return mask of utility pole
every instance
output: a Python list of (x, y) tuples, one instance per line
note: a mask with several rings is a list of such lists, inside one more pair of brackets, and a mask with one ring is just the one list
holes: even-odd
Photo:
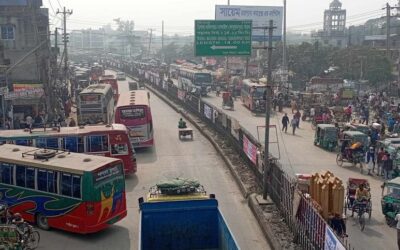
[(269, 38), (268, 49), (267, 47), (268, 55), (267, 85), (265, 97), (266, 101), (266, 107), (265, 130), (265, 136), (264, 157), (264, 161), (263, 184), (263, 199), (266, 200), (268, 196), (268, 191), (267, 187), (269, 170), (270, 169), (269, 154), (269, 131), (270, 123), (271, 103), (272, 81), (272, 49), (273, 51), (272, 43), (273, 31), (276, 27), (273, 26), (273, 20), (270, 20), (268, 28), (269, 34), (268, 33)]
[(283, 10), (284, 14), (283, 23), (283, 59), (282, 63), (283, 67), (282, 68), (283, 72), (281, 73), (285, 76), (284, 77), (282, 82), (285, 88), (287, 87), (286, 91), (287, 91), (288, 94), (289, 89), (287, 75), (288, 75), (287, 59), (287, 53), (286, 34), (286, 16), (287, 18), (286, 11), (286, 0), (283, 0)]
[(386, 5), (386, 18), (387, 16), (386, 25), (386, 51), (387, 57), (390, 57), (390, 25), (391, 11), (391, 7), (388, 2)]
[(64, 52), (64, 74), (65, 82), (67, 85), (68, 75), (68, 47), (67, 45), (69, 41), (68, 40), (67, 27), (66, 23), (67, 15), (72, 15), (73, 11), (71, 10), (67, 10), (65, 6), (62, 11), (57, 10), (57, 14), (62, 14), (63, 16), (63, 27), (64, 31), (63, 34)]
[(164, 62), (164, 21), (162, 21), (162, 36), (161, 40), (162, 44), (161, 43), (162, 49), (161, 48), (162, 53), (162, 62)]
[(150, 52), (152, 39), (152, 35), (153, 29), (150, 29), (150, 34), (148, 48), (148, 56), (150, 59)]
[[(229, 66), (228, 68), (229, 63), (229, 59), (227, 55), (225, 58), (225, 64), (226, 62), (225, 69), (226, 82), (227, 88), (229, 83), (228, 81), (229, 79), (229, 73), (228, 75)], [(227, 0), (227, 5), (230, 6), (230, 0)]]

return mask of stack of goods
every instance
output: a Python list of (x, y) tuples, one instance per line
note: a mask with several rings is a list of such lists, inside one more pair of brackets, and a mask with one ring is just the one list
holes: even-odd
[(311, 176), (310, 185), (310, 195), (315, 202), (318, 203), (321, 208), (322, 212), (322, 216), (326, 219), (332, 214), (342, 214), (344, 205), (344, 189), (343, 182), (339, 178), (335, 177), (332, 172), (327, 171), (323, 171), (325, 172), (316, 173)]

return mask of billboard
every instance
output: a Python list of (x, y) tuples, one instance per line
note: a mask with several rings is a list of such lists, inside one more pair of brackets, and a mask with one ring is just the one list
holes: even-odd
[(276, 28), (275, 30), (274, 28), (272, 40), (276, 41), (282, 39), (282, 30), (283, 10), (283, 6), (249, 6), (227, 5), (215, 5), (215, 20), (252, 20), (252, 24), (253, 28), (252, 33), (252, 41), (268, 41), (268, 30), (260, 29), (253, 29), (259, 27), (267, 27), (269, 24), (269, 20), (273, 20), (274, 25)]

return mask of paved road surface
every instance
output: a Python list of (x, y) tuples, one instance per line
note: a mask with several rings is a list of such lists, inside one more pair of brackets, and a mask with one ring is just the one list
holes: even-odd
[[(131, 177), (126, 180), (128, 215), (125, 219), (106, 230), (97, 234), (84, 236), (76, 235), (54, 230), (48, 232), (41, 231), (40, 249), (102, 250), (107, 249), (114, 250), (137, 249), (138, 235), (138, 198), (145, 195), (149, 188), (158, 181), (168, 177), (191, 177), (199, 179), (209, 193), (215, 193), (222, 211), (238, 242), (242, 249), (270, 249), (257, 223), (228, 170), (209, 142), (198, 131), (194, 129), (194, 141), (182, 142), (178, 140), (176, 127), (179, 115), (154, 95), (151, 95), (151, 101), (155, 132), (155, 148), (148, 150), (142, 150), (137, 153), (138, 161), (138, 171), (136, 175)], [(128, 91), (128, 81), (119, 82), (120, 92)]]
[[(336, 165), (336, 154), (325, 151), (313, 145), (314, 133), (309, 122), (300, 122), (300, 128), (294, 137), (290, 132), (289, 134), (290, 126), (287, 134), (280, 132), (281, 126), (281, 118), (283, 114), (278, 113), (273, 115), (271, 119), (271, 124), (276, 124), (278, 128), (278, 136), (281, 158), (281, 162), (288, 173), (308, 173), (317, 172), (321, 170), (328, 170), (334, 173), (338, 177), (345, 181), (350, 177), (359, 178), (367, 178), (371, 185), (373, 206), (372, 219), (366, 223), (366, 228), (364, 232), (361, 232), (354, 218), (349, 218), (347, 222), (348, 233), (353, 244), (356, 250), (383, 249), (397, 249), (396, 243), (397, 237), (395, 229), (387, 226), (382, 215), (380, 202), (381, 196), (381, 188), (382, 180), (377, 177), (371, 177), (364, 174), (360, 174), (359, 167), (355, 168), (350, 166), (340, 167)], [(243, 106), (238, 98), (234, 106), (234, 111), (224, 110), (224, 112), (235, 118), (251, 133), (257, 138), (257, 126), (265, 124), (265, 116), (253, 116), (248, 109)], [(222, 103), (222, 97), (215, 97), (215, 93), (211, 93), (208, 97), (204, 97), (203, 100), (220, 108)], [(271, 152), (277, 157), (278, 148), (276, 144), (271, 144)], [(271, 141), (276, 139), (273, 135), (275, 134), (275, 130), (271, 130)], [(291, 110), (287, 109), (290, 120), (292, 117)], [(260, 133), (260, 137), (264, 138), (264, 133)]]

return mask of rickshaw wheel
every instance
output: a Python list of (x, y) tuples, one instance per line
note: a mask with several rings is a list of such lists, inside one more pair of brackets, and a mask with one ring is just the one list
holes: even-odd
[(340, 153), (337, 155), (336, 162), (338, 166), (343, 166), (343, 158), (341, 154)]

